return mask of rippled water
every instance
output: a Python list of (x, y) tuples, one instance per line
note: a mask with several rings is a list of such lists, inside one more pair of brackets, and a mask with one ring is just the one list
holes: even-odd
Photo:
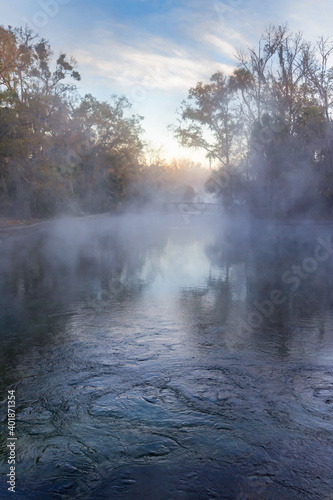
[[(312, 256), (319, 236), (327, 240), (333, 228), (267, 226), (259, 232), (245, 224), (234, 229), (211, 217), (191, 219), (190, 225), (180, 217), (155, 217), (135, 216), (56, 222), (30, 231), (4, 235), (1, 240), (0, 287), (2, 300), (0, 321), (1, 401), (0, 411), (1, 431), (0, 452), (2, 479), (7, 472), (7, 390), (15, 388), (17, 401), (17, 498), (38, 499), (154, 499), (328, 499), (333, 497), (333, 255), (321, 263), (292, 293), (290, 284), (281, 282), (283, 273)], [(254, 321), (255, 303), (263, 303), (274, 289), (281, 289), (287, 299), (259, 324)], [(0, 498), (10, 497), (4, 479), (1, 486)]]

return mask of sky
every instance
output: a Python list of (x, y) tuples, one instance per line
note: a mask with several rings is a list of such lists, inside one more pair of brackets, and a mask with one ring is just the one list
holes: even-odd
[(177, 109), (188, 94), (188, 90), (199, 81), (209, 81), (210, 76), (219, 69), (229, 75), (237, 65), (236, 50), (256, 46), (263, 31), (271, 24), (279, 25), (287, 23), (292, 31), (302, 31), (306, 40), (313, 41), (320, 35), (328, 36), (333, 34), (333, 4), (328, 0), (277, 1), (247, 0), (38, 0), (0, 0), (0, 25), (18, 27), (27, 24), (42, 37), (50, 42), (55, 55), (64, 52), (76, 59), (82, 79), (79, 83), (79, 90), (82, 95), (89, 93), (102, 100), (108, 100), (112, 94), (125, 95), (133, 105), (132, 112), (144, 116), (143, 125), (147, 139), (157, 148), (162, 147), (165, 158), (186, 157), (196, 161), (205, 161), (204, 156), (197, 151), (181, 149), (167, 127), (177, 122)]

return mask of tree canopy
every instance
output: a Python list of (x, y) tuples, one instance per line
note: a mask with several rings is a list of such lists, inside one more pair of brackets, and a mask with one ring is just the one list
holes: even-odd
[(0, 27), (0, 202), (2, 210), (11, 213), (16, 211), (22, 215), (45, 215), (68, 209), (95, 211), (107, 210), (124, 195), (127, 184), (139, 162), (143, 149), (141, 117), (130, 114), (131, 103), (124, 97), (111, 96), (110, 102), (102, 102), (91, 95), (80, 96), (75, 84), (81, 79), (75, 60), (62, 52), (55, 60), (50, 45), (27, 28), (12, 29)]
[[(333, 68), (330, 63), (333, 52), (333, 42), (321, 37), (315, 45), (307, 42), (301, 33), (291, 33), (286, 26), (270, 26), (262, 35), (256, 48), (249, 48), (237, 53), (238, 64), (231, 74), (216, 71), (207, 82), (199, 82), (189, 90), (187, 99), (183, 100), (178, 111), (178, 121), (173, 127), (174, 135), (184, 147), (202, 149), (214, 167), (214, 172), (207, 184), (207, 189), (221, 195), (226, 208), (242, 207), (247, 210), (284, 217), (309, 211), (329, 214), (333, 208)], [(65, 53), (55, 56), (48, 41), (40, 38), (28, 28), (0, 27), (0, 209), (2, 213), (26, 215), (49, 215), (59, 212), (96, 212), (109, 210), (128, 196), (141, 197), (151, 198), (151, 189), (163, 199), (162, 183), (174, 191), (176, 177), (182, 182), (177, 162), (169, 163), (161, 158), (150, 160), (143, 137), (142, 117), (131, 113), (131, 104), (125, 96), (112, 95), (108, 101), (100, 101), (91, 94), (80, 96), (77, 86), (80, 78), (76, 61)], [(187, 174), (183, 196), (193, 196), (193, 188)], [(184, 169), (196, 178), (198, 169)]]
[(238, 66), (230, 76), (217, 71), (207, 83), (199, 82), (189, 90), (188, 97), (180, 106), (178, 123), (173, 128), (175, 136), (183, 146), (204, 149), (208, 158), (216, 161), (217, 169), (209, 183), (208, 188), (219, 192), (227, 206), (243, 205), (252, 210), (262, 209), (265, 213), (286, 216), (306, 211), (313, 211), (330, 213), (333, 208), (333, 126), (333, 67), (329, 66), (333, 45), (329, 39), (319, 38), (316, 46), (306, 42), (301, 33), (290, 33), (286, 26), (270, 26), (261, 37), (257, 49), (249, 48), (237, 54)]

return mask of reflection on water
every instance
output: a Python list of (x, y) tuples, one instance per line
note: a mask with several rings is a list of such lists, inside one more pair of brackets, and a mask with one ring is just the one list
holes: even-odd
[[(317, 269), (304, 278), (294, 292), (282, 275), (312, 255), (319, 235), (327, 239), (328, 227), (266, 227), (254, 232), (238, 227), (235, 231), (210, 218), (187, 225), (179, 218), (118, 217), (89, 222), (67, 221), (52, 224), (29, 235), (1, 239), (0, 288), (2, 298), (0, 351), (1, 373), (1, 472), (7, 474), (6, 390), (16, 388), (18, 453), (17, 497), (32, 499), (66, 498), (153, 499), (258, 498), (329, 498), (333, 491), (333, 313), (332, 257), (320, 262)], [(273, 307), (261, 323), (255, 304), (270, 300), (272, 290), (280, 290), (286, 301)], [(6, 484), (2, 483), (0, 496), (6, 498)]]

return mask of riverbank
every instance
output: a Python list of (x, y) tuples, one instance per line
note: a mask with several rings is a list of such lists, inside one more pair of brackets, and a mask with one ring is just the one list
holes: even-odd
[(47, 226), (51, 225), (65, 219), (75, 219), (79, 221), (87, 221), (92, 219), (96, 220), (105, 219), (103, 218), (108, 217), (113, 213), (107, 212), (107, 213), (87, 215), (78, 215), (80, 216), (67, 215), (59, 216), (55, 218), (33, 218), (19, 219), (12, 217), (0, 217), (0, 237), (5, 237), (10, 234), (14, 234), (34, 229), (38, 229)]
[(37, 223), (40, 222), (46, 221), (47, 219), (32, 218), (22, 219), (18, 219), (14, 217), (0, 217), (0, 229), (5, 229), (15, 227), (29, 226)]

